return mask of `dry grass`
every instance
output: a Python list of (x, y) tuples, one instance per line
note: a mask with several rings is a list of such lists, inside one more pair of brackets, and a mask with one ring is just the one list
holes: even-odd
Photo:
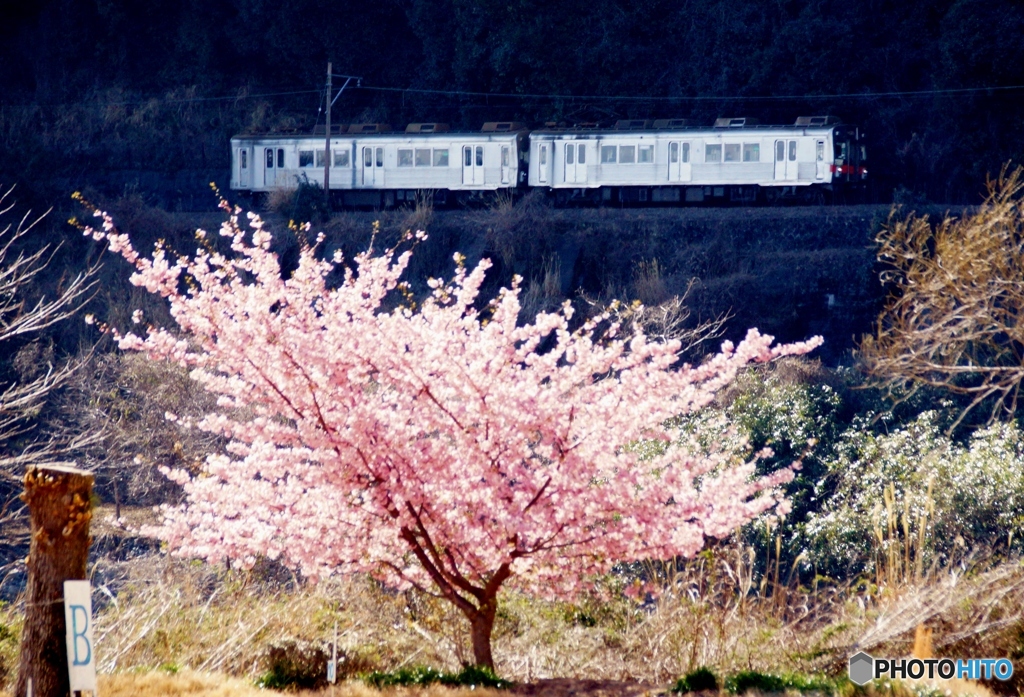
[(280, 694), (276, 692), (258, 689), (249, 682), (221, 674), (201, 673), (186, 670), (175, 674), (160, 671), (141, 673), (129, 673), (98, 676), (98, 692), (105, 697), (257, 697), (257, 695)]
[[(1024, 570), (1014, 562), (969, 574), (936, 574), (919, 586), (802, 589), (794, 583), (760, 588), (750, 568), (751, 551), (721, 546), (673, 574), (675, 583), (657, 602), (640, 606), (624, 599), (568, 605), (542, 602), (511, 593), (503, 597), (494, 639), (495, 660), (502, 676), (525, 684), (516, 691), (526, 694), (638, 694), (663, 689), (676, 678), (700, 666), (711, 666), (721, 675), (752, 669), (764, 672), (842, 674), (847, 657), (860, 648), (882, 656), (910, 655), (916, 626), (932, 626), (935, 655), (946, 657), (1007, 656), (1017, 647), (1024, 608)], [(333, 580), (314, 587), (297, 582), (273, 566), (246, 574), (216, 570), (202, 564), (150, 558), (133, 563), (116, 601), (97, 609), (96, 643), (103, 695), (255, 695), (254, 680), (266, 671), (266, 647), (288, 639), (326, 647), (337, 623), (342, 674), (423, 664), (454, 672), (470, 656), (462, 618), (441, 601), (416, 594), (395, 594), (366, 579)], [(310, 694), (367, 696), (379, 693), (354, 682)], [(982, 685), (941, 683), (949, 693), (990, 697)], [(877, 697), (912, 697), (927, 686), (893, 686)], [(451, 697), (457, 690), (396, 690), (395, 695)], [(2, 621), (17, 622), (17, 610), (6, 607)]]
[[(1024, 608), (1024, 570), (1010, 562), (980, 572), (935, 574), (922, 584), (881, 589), (867, 585), (851, 588), (801, 588), (795, 582), (760, 585), (751, 570), (752, 551), (721, 546), (673, 573), (674, 584), (656, 601), (641, 606), (623, 598), (572, 605), (542, 602), (512, 593), (503, 598), (494, 637), (495, 661), (502, 676), (523, 683), (555, 678), (632, 681), (663, 685), (700, 666), (712, 666), (720, 675), (743, 670), (839, 674), (848, 656), (861, 649), (892, 656), (909, 655), (915, 627), (923, 623), (933, 628), (936, 655), (952, 657), (1008, 655), (1015, 649)], [(106, 674), (129, 674), (157, 669), (222, 673), (250, 682), (267, 670), (266, 648), (289, 639), (327, 648), (337, 622), (342, 673), (395, 669), (418, 664), (455, 672), (471, 657), (463, 618), (445, 602), (418, 594), (396, 594), (367, 579), (330, 580), (317, 586), (300, 583), (284, 570), (270, 566), (249, 573), (227, 572), (203, 564), (150, 558), (132, 563), (115, 601), (97, 610), (96, 641), (99, 671)]]
[(429, 229), (434, 214), (433, 207), (433, 191), (426, 192), (417, 192), (416, 196), (415, 205), (405, 213), (399, 224), (400, 228), (413, 232), (421, 230), (425, 231)]
[(263, 207), (268, 212), (275, 213), (281, 215), (288, 216), (294, 206), (296, 189), (292, 188), (282, 188), (274, 190), (267, 194)]
[[(401, 688), (384, 691), (375, 690), (357, 682), (347, 682), (318, 691), (283, 692), (255, 687), (249, 682), (218, 673), (204, 673), (185, 670), (175, 673), (157, 671), (141, 673), (104, 674), (98, 676), (98, 692), (105, 697), (269, 697), (286, 694), (297, 695), (318, 695), (322, 697), (399, 697), (465, 697), (470, 694), (474, 697), (497, 697), (503, 693), (494, 690), (480, 689), (454, 689), (437, 686), (426, 688)], [(0, 692), (0, 697), (11, 697), (8, 692)]]
[(669, 298), (670, 294), (663, 276), (663, 268), (657, 259), (639, 261), (634, 267), (633, 272), (631, 295), (647, 306), (658, 306)]
[(296, 693), (299, 697), (314, 695), (321, 697), (467, 697), (505, 697), (506, 693), (497, 690), (489, 689), (450, 688), (436, 685), (427, 687), (394, 688), (383, 690), (377, 690), (356, 681), (349, 681), (317, 691), (300, 691)]

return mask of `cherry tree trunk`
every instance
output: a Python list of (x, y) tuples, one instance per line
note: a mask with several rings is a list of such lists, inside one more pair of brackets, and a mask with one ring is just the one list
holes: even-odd
[(29, 558), (25, 624), (22, 632), (17, 683), (13, 694), (22, 697), (27, 694), (28, 680), (32, 681), (33, 697), (67, 697), (70, 688), (67, 659), (66, 630), (63, 597), (63, 581), (85, 579), (90, 538), (89, 529), (93, 475), (68, 463), (56, 463), (29, 467), (24, 479), (25, 490), (22, 497), (29, 507), (31, 526), (31, 541)]
[(482, 666), (494, 671), (494, 664), (491, 649), (491, 639), (497, 606), (496, 598), (492, 598), (470, 618), (471, 628), (471, 639), (474, 657), (474, 665)]

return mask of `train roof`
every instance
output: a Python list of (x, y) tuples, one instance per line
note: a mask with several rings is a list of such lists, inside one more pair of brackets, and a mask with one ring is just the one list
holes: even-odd
[[(487, 140), (498, 135), (531, 133), (538, 136), (589, 135), (614, 135), (677, 132), (683, 134), (776, 131), (790, 133), (796, 131), (825, 133), (837, 126), (847, 126), (839, 118), (832, 116), (800, 116), (791, 124), (760, 124), (756, 119), (748, 117), (718, 118), (712, 126), (699, 125), (688, 119), (637, 119), (619, 120), (613, 124), (585, 123), (566, 125), (549, 122), (542, 127), (531, 130), (522, 122), (488, 122), (479, 130), (450, 130), (449, 125), (442, 123), (411, 123), (403, 130), (394, 130), (390, 124), (340, 124), (331, 128), (331, 137), (342, 139), (357, 137), (400, 139), (404, 137), (450, 139), (455, 136), (463, 138), (474, 136)], [(322, 124), (310, 132), (297, 129), (255, 134), (240, 134), (233, 136), (231, 140), (304, 140), (314, 138), (326, 138), (326, 128)]]
[[(402, 130), (396, 130), (389, 124), (341, 124), (331, 127), (331, 137), (343, 138), (357, 136), (373, 136), (400, 137), (414, 135), (418, 138), (434, 135), (447, 138), (453, 135), (466, 136), (472, 135), (491, 137), (497, 135), (525, 133), (529, 130), (526, 125), (520, 122), (486, 122), (480, 130), (451, 130), (447, 123), (410, 123)], [(322, 124), (315, 127), (312, 132), (296, 129), (254, 134), (237, 134), (232, 139), (305, 139), (314, 137), (327, 138), (326, 127)]]
[(652, 131), (662, 133), (671, 131), (690, 134), (698, 132), (726, 133), (731, 132), (770, 131), (779, 131), (783, 132), (804, 131), (827, 132), (836, 126), (845, 125), (839, 118), (831, 116), (812, 116), (810, 117), (798, 117), (793, 124), (762, 124), (756, 119), (748, 117), (730, 118), (718, 118), (712, 126), (699, 125), (687, 119), (629, 120), (621, 120), (612, 125), (593, 123), (581, 123), (570, 126), (549, 123), (542, 127), (531, 132), (538, 135), (590, 134), (611, 135), (621, 135), (627, 133), (642, 133)]

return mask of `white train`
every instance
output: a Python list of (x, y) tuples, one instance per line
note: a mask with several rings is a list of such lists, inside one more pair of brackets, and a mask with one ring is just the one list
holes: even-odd
[[(713, 128), (695, 128), (683, 120), (620, 120), (613, 129), (583, 124), (572, 128), (549, 127), (532, 131), (515, 122), (488, 122), (480, 132), (450, 132), (445, 124), (410, 124), (404, 132), (392, 132), (388, 125), (362, 124), (341, 127), (331, 134), (329, 186), (333, 198), (345, 206), (387, 207), (430, 194), (437, 203), (467, 202), (501, 190), (514, 194), (537, 188), (554, 196), (557, 202), (698, 203), (707, 201), (751, 203), (781, 200), (817, 202), (837, 194), (860, 190), (867, 179), (866, 152), (860, 131), (831, 117), (801, 117), (791, 126), (761, 126), (749, 119), (718, 119)], [(232, 190), (257, 193), (297, 187), (302, 180), (324, 186), (327, 138), (324, 132), (305, 135), (287, 134), (232, 137)]]

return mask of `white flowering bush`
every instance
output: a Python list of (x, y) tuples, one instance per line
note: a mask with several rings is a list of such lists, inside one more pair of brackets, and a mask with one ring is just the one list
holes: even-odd
[(1017, 549), (1024, 516), (1024, 437), (1016, 423), (997, 424), (975, 432), (964, 445), (943, 434), (937, 411), (926, 411), (909, 423), (885, 434), (874, 433), (866, 420), (858, 420), (843, 434), (826, 466), (834, 491), (818, 510), (810, 513), (802, 531), (808, 554), (821, 570), (842, 574), (870, 570), (878, 553), (887, 551), (887, 545), (911, 545), (919, 539), (923, 564), (946, 563), (980, 548)]
[[(801, 572), (844, 578), (875, 570), (877, 563), (897, 561), (901, 579), (935, 563), (945, 564), (981, 550), (1020, 551), (1024, 522), (1024, 436), (1016, 423), (1000, 424), (976, 431), (966, 442), (945, 435), (949, 415), (941, 410), (926, 410), (899, 423), (892, 414), (854, 414), (853, 401), (866, 399), (823, 382), (816, 376), (792, 376), (756, 367), (743, 375), (727, 404), (677, 419), (680, 440), (689, 440), (699, 450), (744, 461), (761, 452), (757, 470), (763, 474), (801, 459), (801, 467), (785, 490), (792, 509), (780, 525), (776, 520), (767, 528), (760, 519), (746, 525), (744, 541), (757, 550), (757, 562), (780, 555), (783, 568), (800, 560)], [(781, 548), (776, 552), (774, 536), (781, 537)], [(878, 407), (868, 395), (867, 404)], [(805, 362), (795, 372), (809, 368)]]

